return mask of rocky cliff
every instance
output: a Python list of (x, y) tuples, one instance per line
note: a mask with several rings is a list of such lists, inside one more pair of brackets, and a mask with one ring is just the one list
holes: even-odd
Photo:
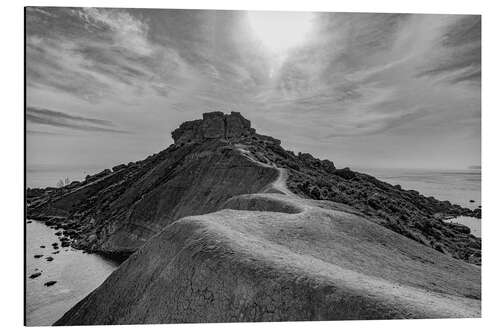
[(473, 236), (467, 228), (446, 223), (441, 217), (452, 215), (472, 215), (476, 212), (382, 182), (370, 176), (345, 169), (337, 169), (332, 161), (317, 159), (306, 153), (295, 154), (282, 148), (279, 140), (258, 134), (239, 113), (212, 112), (203, 115), (202, 119), (184, 123), (171, 134), (175, 143), (163, 151), (140, 161), (119, 165), (62, 188), (33, 189), (28, 191), (28, 216), (64, 230), (61, 236), (67, 245), (127, 259), (103, 284), (63, 316), (57, 325), (248, 321), (464, 317), (480, 317), (480, 267), (481, 249), (481, 239)]
[(64, 315), (55, 325), (87, 325), (256, 321), (428, 318), (480, 317), (480, 271), (478, 267), (452, 258), (370, 221), (348, 206), (336, 203), (304, 199), (283, 190), (287, 171), (279, 168), (280, 174), (262, 193), (236, 196), (228, 200), (219, 211), (210, 214), (188, 217), (176, 221), (152, 238), (126, 261), (99, 287)]
[(216, 211), (230, 197), (239, 194), (256, 192), (264, 187), (276, 174), (276, 170), (251, 164), (234, 149), (221, 142), (207, 142), (201, 145), (184, 147), (172, 147), (147, 161), (84, 183), (67, 192), (63, 191), (30, 206), (29, 217), (46, 220), (48, 224), (65, 229), (64, 234), (73, 238), (75, 247), (98, 252), (117, 257), (125, 257), (133, 252), (147, 240), (170, 223), (184, 216), (200, 214)]
[(480, 216), (480, 210), (473, 211), (459, 206), (379, 181), (373, 177), (346, 169), (337, 169), (332, 161), (317, 159), (306, 153), (295, 154), (282, 148), (279, 140), (256, 133), (250, 122), (239, 113), (210, 112), (204, 114), (202, 119), (186, 122), (171, 133), (175, 143), (166, 149), (143, 160), (113, 167), (62, 188), (33, 189), (28, 191), (28, 217), (46, 221), (48, 225), (65, 229), (62, 238), (76, 247), (125, 259), (151, 237), (176, 220), (185, 216), (209, 213), (219, 210), (226, 200), (236, 195), (261, 192), (277, 174), (276, 167), (288, 170), (287, 190), (301, 197), (340, 203), (353, 207), (366, 218), (422, 244), (459, 259), (480, 265), (481, 257), (481, 239), (473, 236), (467, 227), (446, 223), (442, 217), (462, 215)]
[(249, 120), (245, 119), (239, 112), (232, 112), (227, 115), (221, 112), (215, 111), (217, 112), (205, 113), (203, 115), (203, 119), (185, 122), (179, 128), (172, 132), (172, 136), (174, 140), (175, 144), (179, 144), (199, 142), (209, 139), (223, 139), (227, 140), (244, 138), (256, 134), (255, 129), (251, 128), (251, 124)]

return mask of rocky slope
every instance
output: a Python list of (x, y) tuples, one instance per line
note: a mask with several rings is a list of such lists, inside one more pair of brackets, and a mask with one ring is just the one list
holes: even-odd
[(282, 148), (279, 140), (258, 134), (239, 113), (214, 112), (203, 115), (203, 119), (185, 123), (172, 133), (175, 143), (165, 150), (142, 161), (120, 165), (59, 189), (34, 189), (28, 191), (28, 217), (45, 221), (51, 227), (64, 229), (62, 237), (73, 246), (127, 259), (103, 284), (64, 315), (56, 325), (249, 321), (464, 317), (480, 317), (480, 268), (476, 264), (480, 263), (481, 240), (471, 235), (467, 228), (447, 224), (440, 219), (444, 216), (461, 214), (473, 216), (475, 212), (379, 181), (372, 177), (346, 169), (336, 169), (332, 162), (319, 160), (306, 153), (297, 155)]
[[(279, 140), (256, 133), (249, 121), (236, 112), (225, 116), (221, 111), (203, 114), (203, 119), (185, 122), (171, 134), (175, 143), (165, 150), (142, 161), (119, 165), (59, 189), (52, 188), (28, 190), (28, 217), (45, 221), (48, 225), (65, 229), (62, 237), (76, 247), (109, 255), (119, 258), (126, 258), (150, 238), (172, 222), (185, 216), (208, 213), (220, 209), (226, 200), (235, 195), (260, 192), (276, 174), (275, 166), (288, 170), (287, 189), (301, 197), (343, 203), (356, 209), (365, 217), (398, 233), (456, 258), (476, 264), (481, 263), (481, 239), (473, 236), (467, 227), (447, 223), (441, 218), (456, 215), (480, 216), (480, 210), (474, 211), (421, 195), (417, 192), (388, 184), (373, 177), (346, 169), (337, 169), (331, 161), (317, 159), (308, 154), (301, 153), (297, 155), (282, 148)], [(240, 153), (243, 148), (247, 151), (247, 155)]]
[[(185, 123), (173, 133), (176, 143), (165, 150), (142, 161), (121, 165), (92, 176), (87, 176), (86, 180), (60, 189), (49, 189), (44, 195), (32, 197), (34, 190), (28, 192), (29, 203), (28, 214), (30, 218), (45, 220), (47, 224), (66, 229), (63, 234), (74, 239), (73, 246), (117, 257), (126, 257), (133, 252), (148, 239), (170, 223), (184, 216), (206, 213), (216, 211), (230, 197), (240, 194), (258, 192), (277, 174), (276, 170), (267, 166), (256, 165), (240, 154), (237, 149), (226, 141), (218, 140), (223, 136), (244, 135), (251, 130), (249, 122), (237, 113), (224, 117), (222, 113), (211, 113), (204, 115), (206, 121), (196, 134), (189, 136), (189, 123)], [(225, 121), (235, 125), (229, 132), (225, 134)], [(243, 125), (238, 129), (238, 120)]]
[(336, 169), (331, 161), (317, 159), (306, 153), (295, 154), (285, 150), (278, 144), (257, 141), (250, 148), (253, 154), (263, 163), (269, 163), (288, 169), (290, 175), (287, 182), (288, 187), (292, 192), (304, 197), (319, 200), (326, 200), (346, 204), (358, 210), (367, 218), (396, 232), (439, 251), (468, 262), (480, 265), (481, 261), (481, 239), (470, 234), (470, 229), (465, 226), (447, 223), (444, 218), (459, 216), (481, 217), (481, 209), (471, 210), (446, 201), (441, 201), (431, 197), (425, 197), (416, 191), (403, 189), (398, 185), (394, 186), (366, 174), (353, 171), (348, 168)]
[[(284, 184), (271, 184), (261, 193), (236, 196), (226, 202), (222, 210), (209, 214), (183, 218), (171, 224), (149, 241), (120, 266), (103, 284), (64, 315), (55, 325), (69, 325), (257, 321), (375, 319), (412, 318), (480, 317), (480, 269), (476, 266), (459, 261), (387, 229), (366, 219), (350, 207), (342, 204), (303, 199), (282, 189)], [(286, 178), (277, 176), (277, 183)]]

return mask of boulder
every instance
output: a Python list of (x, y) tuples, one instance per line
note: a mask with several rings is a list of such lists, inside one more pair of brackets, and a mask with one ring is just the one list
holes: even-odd
[(344, 179), (349, 180), (355, 177), (356, 176), (355, 172), (351, 171), (350, 168), (347, 167), (342, 169), (337, 169), (334, 173)]
[(172, 138), (174, 139), (174, 143), (177, 144), (187, 143), (193, 141), (202, 141), (203, 137), (201, 129), (202, 120), (193, 120), (195, 121), (190, 121), (182, 123), (177, 129), (172, 132)]
[(324, 160), (321, 161), (321, 165), (325, 171), (329, 172), (330, 173), (334, 173), (336, 171), (336, 167), (335, 167), (334, 163), (329, 160), (324, 159)]
[(460, 224), (452, 223), (447, 224), (454, 230), (461, 233), (466, 234), (470, 234), (471, 231), (470, 228), (464, 225)]
[(226, 138), (236, 138), (250, 135), (251, 125), (250, 121), (246, 119), (238, 112), (231, 112), (230, 115), (225, 115), (226, 129)]
[(212, 112), (208, 113), (203, 113), (203, 119), (202, 126), (203, 138), (209, 139), (218, 138), (222, 138), (225, 136), (226, 126), (225, 118), (223, 112)]
[(122, 164), (112, 167), (112, 171), (115, 172), (119, 171), (126, 168), (127, 166), (125, 164)]

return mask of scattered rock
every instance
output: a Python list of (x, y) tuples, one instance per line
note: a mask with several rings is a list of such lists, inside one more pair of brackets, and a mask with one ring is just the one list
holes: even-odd
[(472, 199), (468, 201), (471, 203), (474, 203), (476, 201)]
[(43, 245), (41, 245), (40, 248), (45, 248), (45, 246)]
[(40, 274), (42, 273), (38, 272), (33, 274), (32, 273), (29, 277), (30, 279), (34, 279), (42, 275)]
[(36, 259), (43, 257), (43, 255), (39, 254), (35, 255), (34, 254), (34, 258), (38, 258)]
[(31, 224), (33, 222), (31, 220), (27, 220), (27, 224)]
[(56, 251), (52, 252), (52, 254), (57, 254), (61, 252), (59, 251)]
[(49, 281), (43, 284), (47, 287), (49, 287), (57, 283), (57, 281)]
[(108, 175), (112, 173), (113, 172), (109, 169), (106, 169), (96, 174), (91, 176), (92, 175), (87, 175), (85, 179), (85, 182), (92, 182), (98, 179)]
[(482, 216), (482, 210), (481, 208), (477, 208), (472, 211), (472, 214), (467, 215), (473, 217), (477, 218), (481, 218)]
[(357, 175), (347, 167), (344, 167), (346, 168), (334, 170), (336, 171), (333, 173), (347, 180), (349, 180), (355, 177)]
[(54, 258), (50, 256), (48, 256), (47, 258), (46, 256), (46, 261), (50, 261), (49, 262), (54, 260)]
[(453, 223), (449, 224), (449, 226), (456, 231), (460, 233), (466, 234), (470, 234), (471, 231), (469, 227), (456, 223)]
[(127, 166), (125, 164), (122, 164), (112, 167), (112, 171), (115, 172), (125, 169)]

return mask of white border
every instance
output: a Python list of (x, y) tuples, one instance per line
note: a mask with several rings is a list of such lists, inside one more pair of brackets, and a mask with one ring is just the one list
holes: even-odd
[(283, 330), (290, 332), (302, 332), (306, 330), (322, 331), (377, 332), (432, 332), (436, 331), (463, 332), (492, 331), (495, 326), (500, 327), (498, 322), (499, 274), (498, 262), (500, 225), (499, 213), (495, 211), (498, 200), (497, 187), (500, 183), (499, 178), (500, 113), (499, 100), (500, 58), (498, 33), (500, 29), (499, 1), (420, 0), (416, 1), (378, 0), (359, 0), (331, 1), (325, 0), (289, 1), (249, 0), (245, 1), (201, 0), (167, 0), (163, 1), (137, 0), (39, 1), (3, 2), (1, 9), (1, 58), (2, 101), (0, 105), (2, 118), (1, 141), (1, 201), (3, 210), (0, 219), (2, 226), (2, 277), (1, 317), (0, 326), (5, 332), (24, 330), (38, 331), (61, 330), (61, 328), (26, 328), (22, 327), (23, 287), (23, 185), (23, 71), (24, 65), (23, 44), (23, 6), (76, 6), (174, 8), (293, 10), (367, 12), (403, 12), (428, 13), (482, 14), (483, 35), (483, 146), (483, 191), (482, 195), (483, 213), (483, 319), (380, 321), (230, 324), (124, 326), (62, 328), (66, 331), (85, 332), (89, 330), (112, 332), (133, 332), (138, 329), (150, 331), (215, 332), (243, 332)]

